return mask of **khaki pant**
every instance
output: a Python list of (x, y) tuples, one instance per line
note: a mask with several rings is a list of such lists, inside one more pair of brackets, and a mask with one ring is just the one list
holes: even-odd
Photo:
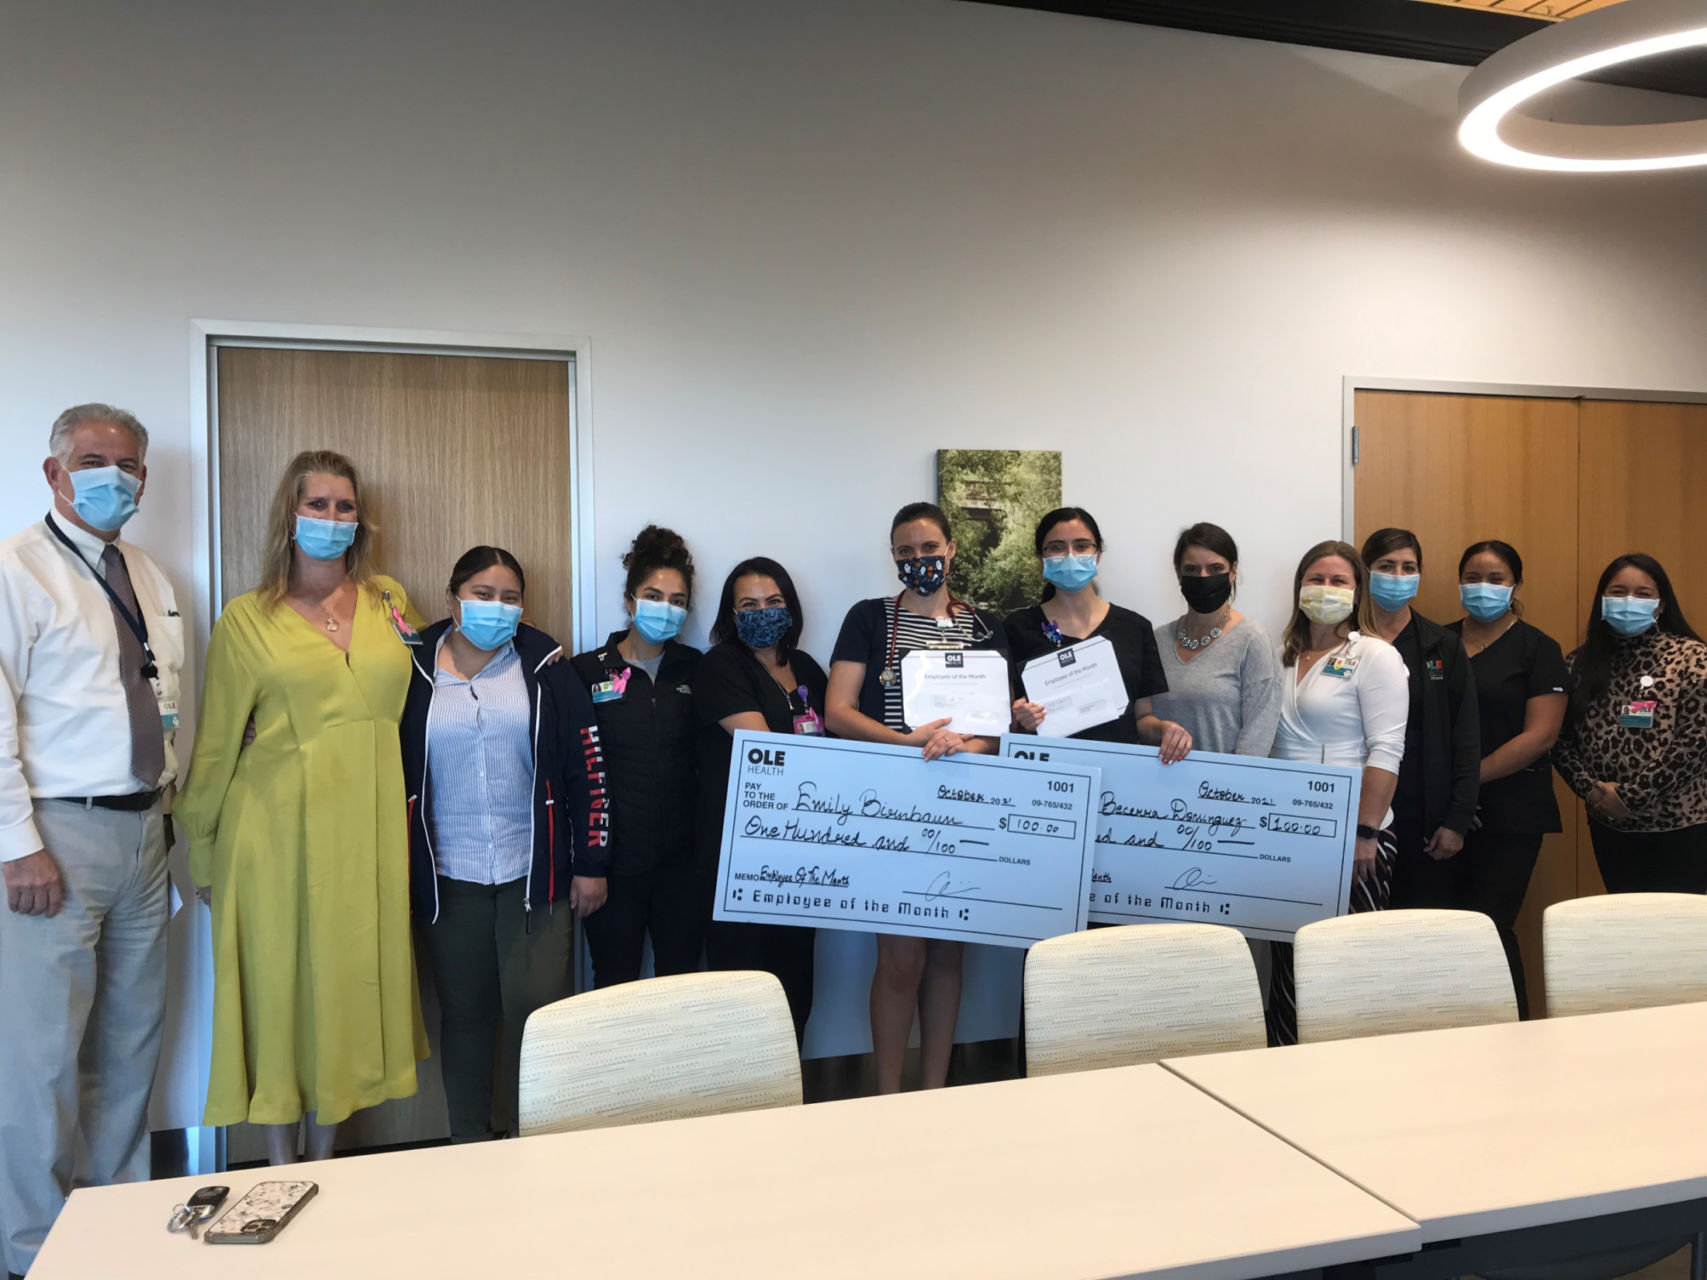
[(65, 905), (56, 917), (22, 916), (0, 907), (0, 1243), (9, 1272), (27, 1272), (71, 1189), (148, 1179), (150, 1154), (147, 1107), (159, 1055), (166, 997), (167, 877), (162, 815), (158, 807), (144, 813), (119, 812), (46, 799), (35, 804), (35, 822), (62, 878)]

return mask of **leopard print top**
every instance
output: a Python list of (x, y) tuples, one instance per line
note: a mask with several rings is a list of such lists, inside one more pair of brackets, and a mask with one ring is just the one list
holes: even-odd
[[(1618, 830), (1660, 833), (1707, 822), (1707, 642), (1654, 631), (1620, 642), (1608, 688), (1578, 724), (1567, 722), (1552, 753), (1555, 765), (1566, 782), (1580, 797), (1589, 794), (1595, 781), (1618, 783), (1618, 795), (1634, 817), (1594, 819)], [(1651, 729), (1621, 728), (1620, 709), (1631, 701), (1656, 701)], [(1652, 676), (1652, 686), (1641, 685), (1642, 676)], [(1574, 666), (1575, 654), (1566, 661)]]

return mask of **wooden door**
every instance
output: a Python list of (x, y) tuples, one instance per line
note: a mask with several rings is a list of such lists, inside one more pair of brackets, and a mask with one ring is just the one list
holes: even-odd
[[(221, 604), (257, 585), (267, 516), (276, 483), (290, 459), (304, 449), (332, 449), (352, 458), (364, 479), (379, 569), (396, 578), (428, 621), (445, 617), (445, 586), (456, 558), (472, 546), (489, 543), (512, 551), (527, 571), (527, 619), (570, 647), (572, 586), (569, 371), (566, 361), (222, 346), (217, 363), (219, 537), (221, 553)], [(339, 1148), (367, 1148), (442, 1138), (448, 1133), (437, 1040), (439, 1017), (429, 966), (421, 964), (421, 994), (433, 1055), (419, 1065), (417, 1095), (358, 1113), (340, 1128)], [(240, 1124), (228, 1132), (228, 1158), (232, 1165), (265, 1158), (261, 1132)]]
[[(1415, 608), (1442, 623), (1464, 616), (1457, 595), (1457, 563), (1462, 550), (1477, 541), (1494, 537), (1512, 544), (1524, 558), (1525, 580), (1521, 593), (1526, 619), (1571, 650), (1580, 623), (1578, 551), (1579, 407), (1571, 400), (1364, 391), (1355, 396), (1355, 421), (1359, 431), (1359, 461), (1355, 471), (1355, 540), (1359, 543), (1378, 527), (1399, 526), (1415, 531), (1424, 551), (1423, 580)], [(1567, 831), (1547, 837), (1517, 926), (1532, 1009), (1538, 1016), (1544, 1006), (1540, 922), (1546, 905), (1579, 896), (1579, 870), (1580, 802), (1554, 778)]]
[[(1671, 578), (1684, 614), (1699, 633), (1707, 623), (1707, 542), (1700, 533), (1700, 513), (1707, 494), (1707, 405), (1624, 401), (1584, 401), (1581, 410), (1579, 513), (1578, 632), (1585, 626), (1600, 574), (1617, 555), (1641, 551), (1659, 560)], [(1604, 891), (1584, 821), (1579, 852), (1579, 883), (1583, 893)]]
[(218, 351), (219, 493), (222, 603), (256, 586), (269, 503), (288, 460), (303, 449), (333, 449), (353, 459), (368, 486), (378, 568), (396, 578), (428, 621), (445, 617), (444, 588), (456, 558), (472, 546), (487, 543), (513, 551), (527, 573), (528, 619), (569, 646), (571, 633), (571, 511), (568, 365), (566, 361), (315, 350), (224, 347)]

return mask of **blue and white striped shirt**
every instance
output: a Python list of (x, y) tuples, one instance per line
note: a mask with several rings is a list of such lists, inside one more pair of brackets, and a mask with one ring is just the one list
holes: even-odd
[(534, 782), (529, 699), (521, 662), (513, 644), (506, 644), (470, 682), (434, 664), (435, 686), (429, 722), (427, 753), (431, 784), (431, 814), (438, 875), (451, 879), (485, 885), (504, 884), (527, 876), (532, 860), (531, 808)]

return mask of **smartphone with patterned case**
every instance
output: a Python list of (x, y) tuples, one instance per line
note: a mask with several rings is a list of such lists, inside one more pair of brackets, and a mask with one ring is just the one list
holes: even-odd
[(307, 1181), (270, 1181), (256, 1184), (205, 1232), (205, 1240), (210, 1244), (261, 1244), (271, 1241), (318, 1190), (317, 1184)]

